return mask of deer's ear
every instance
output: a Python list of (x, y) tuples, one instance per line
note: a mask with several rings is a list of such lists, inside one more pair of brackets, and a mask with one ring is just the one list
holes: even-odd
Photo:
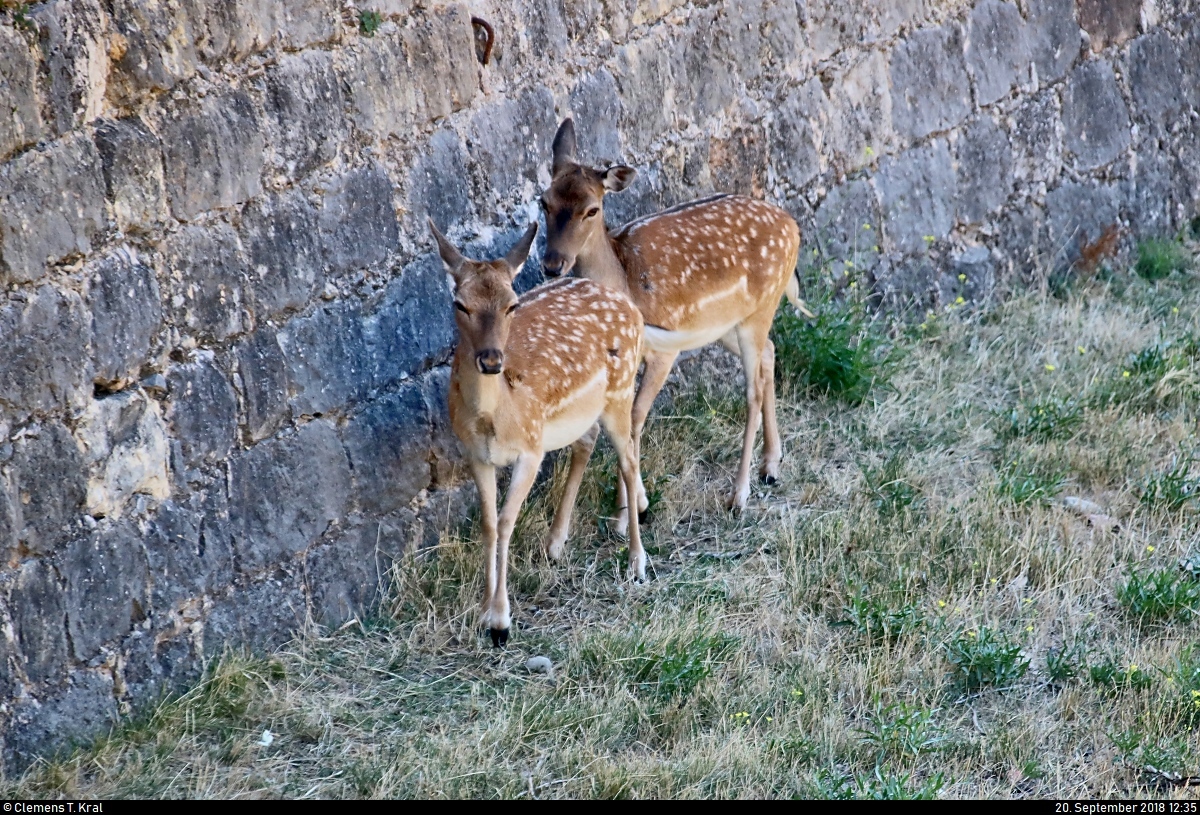
[(505, 256), (505, 261), (510, 269), (514, 280), (527, 258), (538, 229), (538, 222), (533, 221), (520, 239)]
[(553, 156), (552, 175), (557, 175), (561, 169), (570, 164), (576, 163), (576, 152), (577, 146), (575, 130), (573, 119), (568, 118), (563, 121), (558, 130), (552, 144)]
[(456, 290), (464, 270), (465, 258), (458, 250), (438, 229), (430, 217), (428, 221), (432, 233), (436, 240), (441, 258), (450, 281), (452, 290)]
[(634, 168), (623, 165), (616, 165), (605, 170), (601, 175), (602, 182), (606, 192), (620, 192), (626, 189), (636, 178), (637, 172)]

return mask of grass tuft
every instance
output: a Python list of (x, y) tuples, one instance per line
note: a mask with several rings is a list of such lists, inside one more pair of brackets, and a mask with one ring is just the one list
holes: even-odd
[(1119, 603), (1131, 617), (1141, 622), (1150, 622), (1173, 619), (1189, 619), (1195, 614), (1200, 603), (1200, 584), (1190, 576), (1173, 569), (1150, 569), (1132, 570), (1118, 589), (1117, 598)]
[(1138, 243), (1135, 270), (1140, 277), (1151, 282), (1165, 279), (1173, 273), (1189, 271), (1192, 265), (1192, 256), (1179, 242), (1163, 239), (1149, 239)]
[(955, 683), (965, 691), (970, 692), (989, 686), (1008, 687), (1024, 676), (1031, 662), (1022, 652), (1021, 646), (1009, 639), (1007, 635), (987, 627), (965, 632), (947, 644), (946, 655), (952, 667), (952, 676)]

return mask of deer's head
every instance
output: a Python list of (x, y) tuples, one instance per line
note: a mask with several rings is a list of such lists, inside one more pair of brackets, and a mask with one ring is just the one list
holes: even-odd
[(454, 297), (453, 303), (461, 350), (471, 358), (480, 373), (490, 375), (501, 374), (504, 359), (503, 354), (512, 320), (519, 300), (511, 285), (526, 259), (538, 227), (535, 221), (505, 257), (492, 261), (478, 261), (467, 258), (430, 222), (430, 227), (438, 245), (440, 255), (449, 277)]
[(606, 238), (602, 200), (605, 194), (625, 190), (637, 175), (632, 167), (617, 165), (603, 171), (583, 166), (576, 162), (576, 139), (573, 119), (567, 118), (561, 125), (553, 142), (552, 183), (541, 197), (541, 205), (545, 214), (547, 229), (547, 244), (543, 259), (543, 273), (551, 278), (569, 273), (582, 249), (591, 241)]

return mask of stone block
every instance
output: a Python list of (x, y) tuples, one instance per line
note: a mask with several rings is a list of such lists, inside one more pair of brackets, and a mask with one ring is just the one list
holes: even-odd
[(1082, 64), (1074, 70), (1068, 80), (1063, 93), (1062, 118), (1065, 129), (1065, 145), (1075, 156), (1075, 164), (1079, 170), (1090, 170), (1107, 164), (1123, 154), (1130, 144), (1130, 118), (1111, 65), (1103, 60), (1094, 60)]
[(167, 416), (173, 431), (173, 437), (180, 442), (185, 466), (191, 469), (221, 462), (228, 456), (236, 441), (237, 421), (237, 402), (236, 395), (227, 378), (209, 355), (202, 355), (195, 362), (172, 366), (167, 375), (169, 386), (169, 404)]
[(107, 643), (126, 634), (146, 616), (149, 605), (147, 593), (148, 569), (145, 551), (137, 528), (124, 523), (104, 525), (90, 535), (69, 544), (59, 565), (67, 585), (67, 609), (68, 629), (75, 659), (88, 661)]
[(234, 206), (260, 194), (265, 142), (259, 114), (249, 96), (239, 91), (224, 91), (210, 94), (197, 101), (186, 101), (167, 110), (161, 126), (168, 195), (173, 216), (187, 222), (209, 209)]
[(13, 297), (6, 306), (0, 307), (0, 404), (11, 418), (20, 419), (32, 412), (81, 407), (91, 392), (92, 372), (88, 347), (91, 341), (91, 321), (78, 294), (44, 285), (24, 301)]
[[(889, 92), (888, 68), (884, 58), (879, 52), (872, 52), (852, 63), (843, 74), (834, 73), (822, 119), (827, 120), (822, 133), (822, 148), (844, 172), (852, 172), (871, 164), (874, 155), (885, 153), (894, 141), (892, 96)], [(819, 79), (813, 79), (802, 89), (811, 101), (807, 104), (811, 109), (820, 110)]]
[(274, 195), (266, 196), (247, 205), (242, 215), (241, 234), (249, 265), (249, 278), (255, 309), (260, 319), (278, 315), (284, 311), (303, 308), (324, 286), (324, 261), (318, 225), (318, 210), (309, 201), (303, 190), (298, 188)]
[(47, 560), (31, 559), (24, 562), (18, 570), (9, 603), (14, 633), (18, 665), (30, 683), (37, 684), (54, 681), (64, 673), (68, 657), (66, 610), (66, 593), (57, 572)]
[(820, 93), (811, 84), (792, 88), (777, 109), (772, 123), (770, 145), (771, 163), (779, 177), (786, 182), (788, 190), (794, 194), (804, 188), (820, 172), (820, 154), (812, 122), (813, 117), (819, 113), (820, 108), (814, 105), (814, 93)]
[(4, 160), (13, 152), (38, 141), (44, 133), (38, 93), (38, 59), (28, 41), (10, 26), (0, 26), (0, 111), (4, 111), (4, 115), (0, 115), (0, 160)]
[(314, 547), (308, 555), (305, 572), (314, 620), (328, 628), (334, 628), (354, 617), (363, 618), (378, 602), (383, 594), (387, 558), (376, 552), (377, 524), (366, 524), (348, 530), (331, 544)]
[[(582, 163), (599, 166), (606, 166), (623, 161), (623, 153), (618, 125), (622, 117), (622, 103), (615, 79), (607, 69), (600, 68), (594, 72), (581, 78), (572, 90), (569, 98), (577, 133), (580, 139), (577, 154)], [(534, 167), (550, 167), (552, 156), (548, 151), (538, 155), (534, 161)], [(554, 113), (552, 104), (546, 114), (553, 117)]]
[(1119, 197), (1114, 187), (1088, 180), (1081, 182), (1066, 182), (1046, 195), (1046, 205), (1048, 217), (1048, 246), (1056, 252), (1055, 265), (1073, 262), (1078, 256), (1079, 248), (1100, 238), (1106, 229), (1113, 225), (1120, 226), (1120, 206)]
[(248, 264), (241, 251), (235, 231), (227, 224), (219, 222), (209, 226), (186, 226), (169, 237), (163, 244), (163, 256), (168, 275), (169, 301), (174, 320), (179, 326), (201, 338), (221, 341), (247, 330), (251, 325), (246, 311), (250, 306), (246, 292), (248, 281)]
[(567, 56), (569, 45), (566, 7), (569, 0), (547, 0), (521, 8), (524, 36), (521, 43), (524, 53), (536, 56), (537, 61), (560, 60)]
[(215, 601), (205, 623), (203, 638), (205, 658), (210, 659), (219, 657), (226, 646), (250, 648), (260, 653), (274, 650), (290, 640), (303, 629), (308, 616), (308, 606), (303, 589), (303, 581), (296, 573), (279, 570), (252, 585), (235, 587), (226, 598)]
[(875, 43), (889, 39), (905, 27), (916, 27), (928, 12), (926, 0), (863, 0), (850, 4), (837, 0), (808, 0), (800, 7), (808, 46), (813, 61), (823, 61), (844, 48), (863, 43)]
[(384, 514), (405, 506), (421, 490), (430, 484), (431, 472), (429, 459), (430, 423), (420, 385), (414, 382), (365, 406), (342, 430), (342, 438), (353, 474), (355, 490), (359, 506), (366, 512), (373, 515)]
[[(538, 179), (538, 170), (551, 155), (551, 144), (557, 127), (553, 94), (544, 87), (537, 87), (514, 99), (502, 99), (477, 112), (472, 118), (468, 146), (482, 176), (491, 189), (502, 195), (525, 184), (531, 192)], [(453, 179), (442, 179), (440, 183), (453, 186)]]
[(110, 37), (109, 52), (112, 63), (107, 85), (108, 95), (119, 105), (132, 105), (150, 94), (171, 90), (179, 82), (193, 76), (197, 63), (196, 44), (202, 23), (199, 6), (193, 3), (171, 3), (166, 0), (113, 0), (107, 5), (114, 32)]
[(441, 230), (447, 231), (471, 217), (472, 211), (466, 150), (453, 130), (445, 128), (434, 133), (413, 168), (409, 180), (411, 208), (414, 217), (419, 219), (414, 228), (426, 233), (424, 215), (432, 218)]
[(1094, 52), (1099, 52), (1112, 45), (1117, 45), (1136, 35), (1141, 18), (1143, 0), (1077, 0), (1079, 23), (1091, 38), (1091, 47)]
[(330, 161), (336, 156), (338, 147), (346, 138), (346, 121), (343, 110), (344, 101), (339, 80), (334, 72), (332, 55), (324, 50), (284, 55), (265, 74), (265, 107), (270, 125), (272, 141), (284, 164), (289, 178), (297, 178)]
[(111, 203), (118, 228), (124, 231), (145, 231), (162, 222), (167, 215), (165, 185), (160, 141), (138, 118), (98, 121), (95, 132), (95, 140), (102, 162), (106, 193)]
[(436, 255), (430, 254), (422, 257), (405, 267), (402, 274), (389, 283), (378, 306), (365, 322), (365, 335), (374, 367), (373, 383), (376, 388), (387, 389), (407, 376), (421, 371), (447, 358), (456, 338), (451, 306), (453, 299), (442, 263)]
[(371, 389), (376, 368), (370, 357), (365, 336), (363, 315), (356, 304), (337, 302), (321, 306), (308, 316), (293, 319), (279, 333), (278, 337), (287, 365), (292, 392), (291, 406), (293, 417), (318, 416), (365, 399)]
[(1033, 283), (1044, 271), (1042, 253), (1046, 242), (1045, 229), (1045, 215), (1041, 208), (1027, 202), (1023, 207), (1013, 207), (1003, 212), (997, 222), (997, 253), (1010, 284)]
[(969, 81), (965, 63), (962, 31), (956, 24), (948, 24), (937, 28), (918, 31), (895, 47), (891, 57), (890, 70), (892, 93), (892, 118), (896, 131), (905, 138), (915, 140), (956, 125), (969, 115), (971, 108)]
[[(740, 64), (735, 44), (720, 22), (719, 9), (696, 9), (689, 16), (685, 28), (674, 40), (670, 56), (674, 66), (676, 112), (679, 117), (693, 121), (703, 129), (708, 125), (709, 121), (734, 103), (741, 87)], [(655, 88), (652, 92), (657, 93), (661, 105), (661, 88)]]
[(83, 275), (87, 283), (87, 305), (92, 321), (92, 355), (95, 381), (112, 390), (124, 388), (139, 376), (141, 367), (149, 362), (152, 344), (162, 325), (163, 318), (159, 287), (153, 269), (140, 261), (132, 251), (121, 249), (93, 261), (84, 267)]
[[(415, 69), (412, 78), (419, 116), (427, 121), (445, 117), (470, 105), (477, 91), (478, 81), (478, 63), (475, 57), (474, 36), (468, 13), (456, 6), (431, 12), (416, 18), (401, 31), (409, 65)], [(540, 44), (543, 50), (548, 43), (541, 40)]]
[(1192, 14), (1184, 17), (1181, 21), (1184, 33), (1179, 42), (1180, 62), (1184, 77), (1184, 88), (1188, 99), (1193, 108), (1200, 110), (1200, 14)]
[(1135, 167), (1131, 169), (1131, 177), (1122, 181), (1121, 188), (1122, 209), (1134, 235), (1140, 237), (1160, 237), (1173, 231), (1173, 210), (1176, 202), (1179, 198), (1173, 176), (1171, 157), (1163, 151), (1159, 150), (1155, 141), (1147, 140), (1142, 149), (1138, 150), (1139, 159)]
[(1185, 80), (1176, 47), (1169, 34), (1161, 29), (1156, 29), (1131, 43), (1126, 60), (1126, 72), (1135, 110), (1142, 118), (1154, 124), (1160, 132), (1172, 125), (1187, 106), (1189, 86)]
[(271, 435), (283, 425), (289, 415), (290, 379), (286, 360), (274, 329), (264, 325), (250, 335), (235, 351), (242, 387), (242, 393), (246, 414), (246, 430), (251, 440), (257, 442)]
[(1063, 148), (1058, 97), (1053, 91), (1044, 91), (1029, 98), (1014, 111), (1009, 121), (1010, 138), (1013, 157), (1013, 175), (1018, 182), (1049, 182), (1056, 178), (1061, 169)]
[[(626, 145), (636, 154), (647, 150), (655, 140), (674, 126), (673, 112), (675, 108), (674, 58), (667, 46), (648, 36), (625, 46), (617, 52), (615, 77), (624, 105), (624, 114), (620, 124)], [(577, 135), (585, 143), (588, 139), (588, 135), (580, 130)]]
[(151, 606), (158, 621), (165, 620), (171, 610), (190, 617), (189, 609), (184, 608), (185, 601), (210, 593), (219, 593), (233, 581), (233, 555), (228, 522), (228, 507), (223, 493), (201, 500), (195, 498), (188, 504), (164, 503), (155, 515), (144, 538), (151, 586)]
[(339, 177), (328, 186), (319, 218), (319, 227), (327, 261), (337, 271), (353, 270), (383, 261), (398, 245), (399, 235), (393, 203), (393, 189), (391, 181), (382, 166), (371, 164)]
[[(13, 644), (6, 638), (0, 638), (0, 698), (9, 699), (13, 698), (17, 680), (16, 673), (16, 664), (14, 660)], [(2, 604), (0, 606), (0, 618), (8, 631), (12, 631), (11, 624)]]
[(134, 495), (145, 495), (161, 501), (171, 494), (168, 468), (169, 448), (165, 427), (156, 402), (139, 391), (126, 391), (115, 395), (93, 401), (77, 422), (74, 435), (80, 446), (88, 476), (86, 507), (88, 514), (97, 517), (119, 518), (127, 501)]
[(1081, 33), (1075, 18), (1075, 0), (1027, 0), (1026, 5), (1027, 22), (1025, 32), (1039, 80), (1044, 85), (1063, 78), (1081, 52)]
[(7, 563), (17, 548), (19, 527), (16, 506), (14, 495), (6, 477), (0, 472), (0, 558)]
[(468, 477), (458, 441), (450, 424), (448, 402), (450, 375), (450, 366), (441, 366), (429, 372), (422, 380), (422, 390), (431, 429), (430, 455), (432, 470), (432, 486), (436, 489), (445, 489)]
[(945, 277), (945, 284), (942, 288), (942, 302), (953, 303), (959, 295), (967, 301), (978, 303), (990, 297), (994, 291), (996, 280), (996, 264), (988, 247), (978, 245), (967, 248), (950, 259), (948, 266), (948, 273)]
[(989, 105), (1007, 96), (1014, 85), (1028, 78), (1028, 67), (1033, 58), (1025, 37), (1024, 22), (1017, 7), (1011, 3), (1000, 0), (982, 0), (968, 15), (966, 58), (975, 80), (977, 99), (980, 105)]
[(168, 694), (181, 693), (196, 685), (202, 677), (203, 663), (186, 630), (179, 635), (160, 640), (151, 633), (135, 630), (124, 645), (124, 660), (118, 665), (124, 690), (122, 700), (131, 703), (136, 709), (159, 702)]
[(955, 205), (958, 195), (956, 179), (948, 147), (944, 140), (935, 140), (929, 144), (881, 161), (876, 183), (882, 203), (886, 238), (902, 253), (911, 253), (927, 248), (926, 236), (938, 239), (945, 237), (954, 225)]
[(41, 757), (64, 756), (74, 747), (105, 733), (117, 723), (118, 718), (112, 678), (106, 671), (73, 671), (65, 689), (53, 697), (43, 699), (40, 703), (25, 699), (15, 705), (4, 743), (5, 760), (9, 773), (18, 773)]
[(373, 37), (359, 41), (345, 72), (346, 83), (353, 112), (353, 120), (358, 127), (382, 139), (411, 133), (416, 127), (418, 111), (417, 93), (399, 36), (380, 32)]
[(982, 223), (1007, 200), (1014, 187), (1012, 172), (1012, 154), (1007, 133), (990, 117), (984, 116), (971, 124), (962, 134), (956, 146), (958, 199), (957, 212), (959, 221), (967, 224)]
[(0, 282), (26, 282), (38, 280), (45, 274), (47, 265), (90, 252), (92, 238), (104, 225), (104, 185), (99, 154), (90, 138), (77, 134), (56, 141), (43, 150), (29, 151), (0, 169)]
[(741, 78), (748, 86), (759, 83), (765, 75), (794, 74), (802, 53), (807, 57), (807, 50), (800, 47), (803, 40), (798, 13), (800, 4), (774, 2), (770, 0), (750, 0), (746, 2), (726, 4), (716, 23), (728, 33)]
[(242, 573), (251, 574), (270, 567), (306, 550), (324, 534), (328, 526), (344, 517), (351, 492), (351, 473), (346, 453), (332, 427), (324, 421), (314, 421), (304, 426), (293, 436), (265, 441), (230, 461), (230, 521), (237, 567)]
[(98, 117), (101, 113), (106, 91), (109, 66), (107, 16), (99, 0), (53, 0), (37, 9), (33, 17), (37, 20), (49, 77), (49, 109), (58, 133), (64, 134)]
[(341, 4), (336, 0), (278, 0), (275, 4), (275, 14), (278, 21), (278, 30), (283, 46), (290, 50), (298, 50), (314, 45), (338, 40), (341, 26)]
[(880, 205), (875, 191), (866, 179), (854, 179), (831, 189), (816, 213), (814, 230), (806, 235), (800, 263), (833, 261), (833, 273), (838, 274), (847, 266), (854, 269), (867, 270), (874, 268), (880, 256), (881, 226)]
[(54, 421), (41, 425), (38, 435), (24, 437), (14, 444), (13, 473), (14, 490), (18, 500), (17, 512), (21, 522), (20, 541), (32, 554), (49, 555), (73, 535), (84, 507), (87, 491), (83, 459), (74, 439), (61, 423)]
[(204, 37), (197, 43), (203, 59), (215, 61), (228, 58), (239, 59), (264, 49), (274, 40), (280, 29), (280, 13), (282, 6), (277, 0), (208, 0), (204, 20)]
[(724, 139), (709, 139), (709, 157), (710, 171), (715, 189), (719, 191), (746, 194), (761, 198), (765, 194), (769, 153), (767, 137), (760, 126), (737, 127)]

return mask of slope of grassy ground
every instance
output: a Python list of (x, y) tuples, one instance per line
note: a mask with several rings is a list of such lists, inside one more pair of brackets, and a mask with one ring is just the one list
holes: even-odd
[[(1199, 544), (1200, 290), (1188, 272), (1173, 268), (1154, 281), (1121, 272), (1053, 297), (1030, 294), (978, 312), (963, 306), (895, 326), (872, 320), (851, 298), (825, 301), (814, 325), (780, 318), (780, 424), (786, 451), (781, 484), (759, 490), (740, 518), (720, 508), (737, 462), (743, 418), (736, 367), (713, 351), (695, 359), (647, 428), (643, 466), (656, 504), (644, 535), (653, 565), (645, 586), (621, 582), (624, 551), (601, 519), (611, 505), (613, 460), (600, 450), (582, 492), (567, 565), (551, 566), (540, 553), (557, 487), (540, 487), (519, 524), (511, 577), (516, 625), (508, 651), (493, 651), (475, 628), (482, 558), (470, 526), (397, 565), (398, 592), (376, 617), (332, 633), (310, 634), (268, 659), (227, 655), (200, 686), (112, 736), (4, 783), (4, 796), (841, 797), (1194, 796), (1188, 776), (1200, 775), (1200, 549)], [(535, 654), (553, 661), (553, 675), (530, 673), (524, 663)]]

